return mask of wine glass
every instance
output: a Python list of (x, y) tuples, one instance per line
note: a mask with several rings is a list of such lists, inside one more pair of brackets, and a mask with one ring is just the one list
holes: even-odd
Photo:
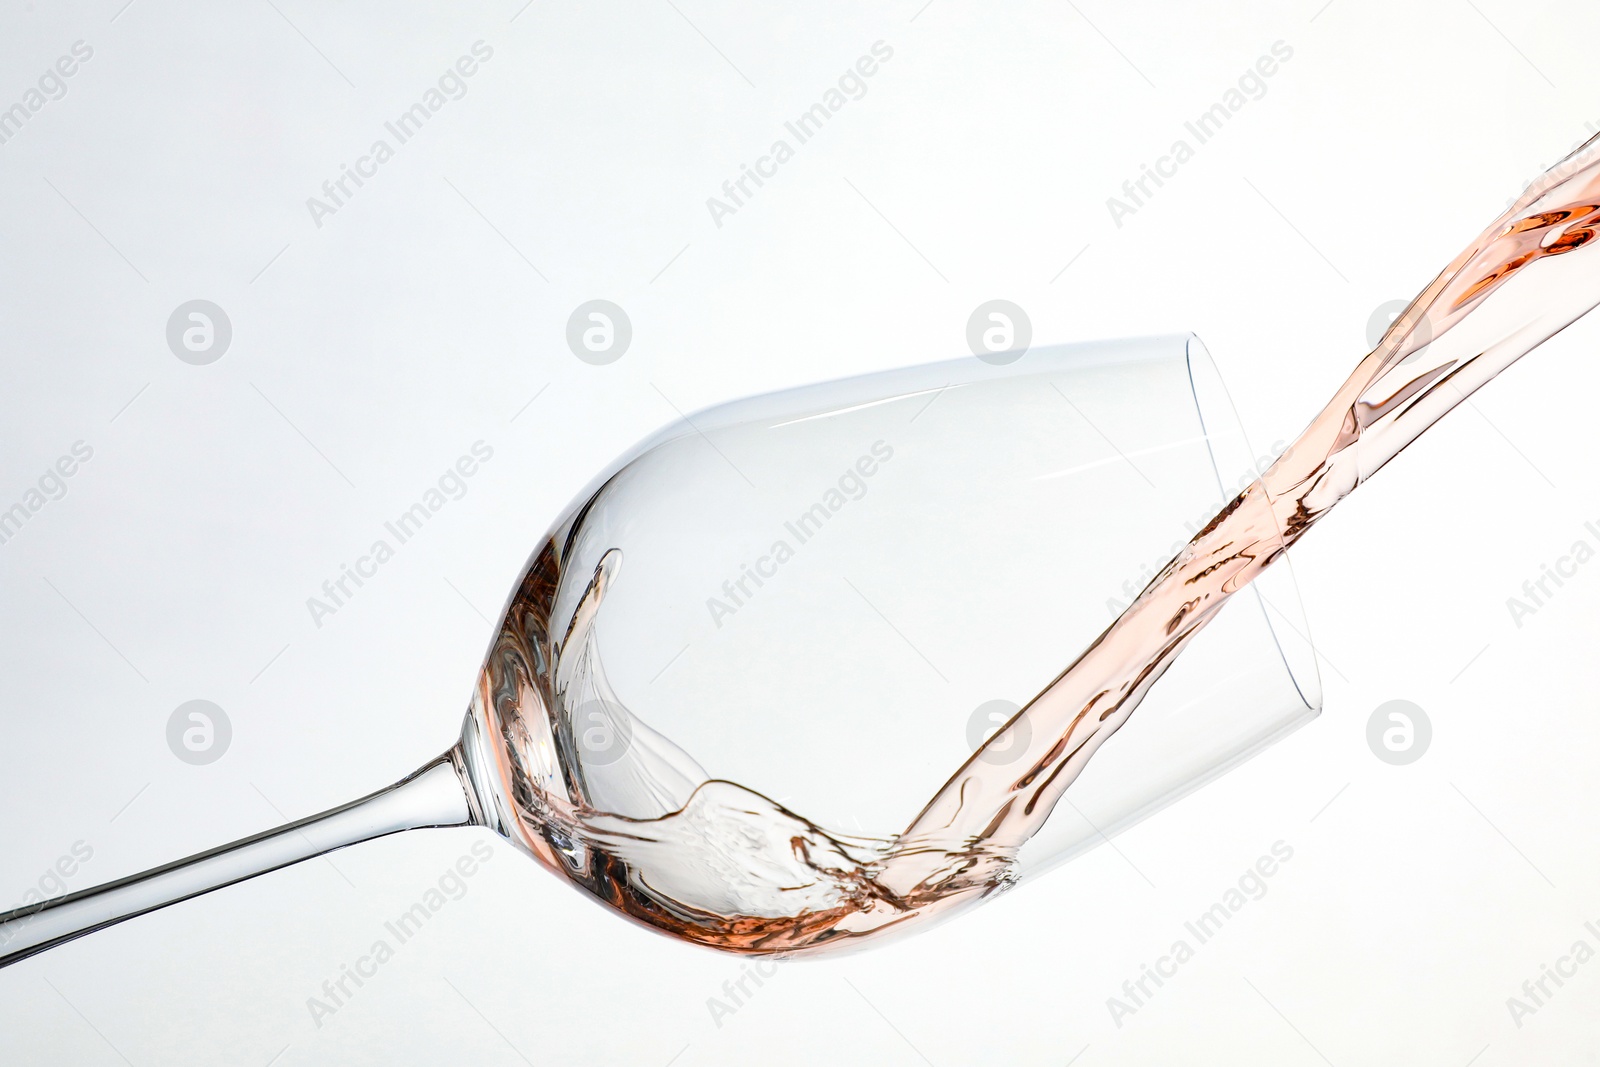
[[(1268, 745), (1321, 710), (1317, 673), (1291, 572), (1280, 564), (1235, 599), (1158, 682), (1128, 724), (1103, 744), (1046, 822), (1019, 848), (986, 851), (983, 840), (899, 839), (919, 809), (975, 751), (983, 773), (1016, 776), (1020, 743), (984, 743), (1103, 631), (1174, 553), (1274, 459), (1251, 451), (1211, 358), (1191, 335), (1043, 347), (894, 370), (727, 403), (679, 420), (639, 444), (591, 482), (537, 546), (511, 595), (472, 692), (459, 743), (400, 782), (344, 806), (139, 874), (0, 915), (0, 967), (117, 922), (364, 840), (421, 827), (484, 826), (629, 919), (683, 940), (739, 952), (793, 953), (845, 946), (951, 914), (1094, 846)], [(940, 892), (919, 897), (889, 889), (887, 858), (910, 851), (935, 853), (946, 874)]]

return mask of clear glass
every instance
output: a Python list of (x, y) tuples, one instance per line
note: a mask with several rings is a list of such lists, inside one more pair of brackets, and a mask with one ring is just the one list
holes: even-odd
[(1597, 305), (1600, 259), (1581, 255), (1600, 231), (1600, 137), (1544, 174), (1419, 294), (1281, 458), (1252, 457), (1210, 360), (1192, 336), (1067, 346), (890, 372), (723, 405), (649, 438), (594, 482), (533, 550), (480, 672), (457, 746), (392, 787), (332, 811), (113, 883), (0, 915), (0, 966), (112, 923), (341, 847), (411, 827), (485, 825), (628, 919), (690, 942), (752, 954), (827, 950), (946, 918), (1097, 842), (1212, 778), (1315, 714), (1320, 702), (1315, 666), (1284, 555), (1317, 521), (1477, 388)]
[[(886, 372), (723, 404), (662, 429), (600, 475), (534, 551), (475, 687), (460, 745), (401, 784), (337, 810), (122, 881), (0, 916), (0, 965), (126, 918), (361, 840), (414, 827), (483, 824), (632, 919), (693, 941), (754, 951), (772, 947), (769, 932), (745, 941), (746, 917), (785, 918), (772, 893), (794, 851), (782, 819), (801, 815), (816, 845), (846, 853), (894, 839), (989, 734), (1056, 678), (1188, 540), (1271, 461), (1251, 451), (1210, 357), (1193, 335), (1058, 346)], [(1089, 763), (1052, 816), (1010, 861), (1008, 884), (1081, 852), (1204, 783), (1314, 716), (1321, 707), (1316, 668), (1286, 561), (1225, 608)], [(623, 863), (606, 843), (650, 838)], [(698, 823), (667, 819), (695, 801), (705, 809)], [(721, 924), (715, 937), (687, 931), (708, 915)], [(981, 758), (1004, 766), (1006, 749), (988, 748)]]
[[(972, 716), (992, 700), (1022, 705), (1063, 670), (1222, 505), (1260, 473), (1212, 360), (1193, 335), (1037, 348), (1001, 367), (971, 359), (884, 372), (721, 405), (661, 431), (596, 481), (593, 493), (553, 535), (562, 548), (551, 616), (563, 630), (606, 554), (611, 584), (589, 630), (587, 673), (564, 697), (571, 760), (595, 807), (641, 819), (681, 807), (697, 776), (740, 782), (828, 829), (883, 838), (897, 833), (973, 749)], [(1071, 802), (1019, 857), (1023, 873), (1096, 843), (1256, 751), (1321, 709), (1316, 670), (1287, 565), (1204, 631), (1070, 791)], [(669, 783), (652, 781), (658, 763), (683, 764), (698, 765)]]

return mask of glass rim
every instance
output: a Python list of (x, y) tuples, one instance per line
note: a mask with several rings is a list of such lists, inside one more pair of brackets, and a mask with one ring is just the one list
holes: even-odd
[[(1301, 702), (1314, 716), (1323, 709), (1323, 690), (1316, 651), (1289, 552), (1286, 548), (1277, 561), (1251, 583), (1250, 590), (1271, 634), (1285, 670)], [(1230, 436), (1243, 444), (1243, 469), (1258, 477), (1264, 472), (1218, 366), (1204, 342), (1192, 332), (1184, 336), (1186, 362), (1197, 413), (1223, 504), (1239, 491), (1228, 486), (1232, 463), (1225, 463), (1219, 445)]]

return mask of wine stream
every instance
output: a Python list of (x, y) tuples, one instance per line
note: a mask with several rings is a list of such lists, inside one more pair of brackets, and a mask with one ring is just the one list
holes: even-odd
[[(1588, 249), (1600, 225), (1600, 137), (1553, 167), (1446, 267), (1407, 308), (1282, 457), (1217, 513), (1093, 642), (952, 775), (897, 836), (873, 839), (828, 831), (751, 788), (709, 776), (690, 754), (627, 710), (607, 680), (595, 625), (609, 588), (628, 578), (620, 550), (582, 556), (580, 534), (605, 485), (557, 525), (522, 574), (476, 683), (459, 744), (406, 779), (350, 804), (127, 878), (0, 914), (0, 967), (101, 928), (360, 841), (422, 827), (486, 826), (621, 914), (672, 937), (734, 952), (790, 954), (836, 949), (945, 918), (1015, 884), (1018, 855), (1089, 763), (1204, 626), (1339, 502), (1475, 390), (1600, 302), (1600, 257)], [(599, 729), (628, 739), (618, 758), (589, 759), (574, 726), (583, 710), (601, 709)]]
[[(500, 828), (549, 867), (634, 919), (676, 937), (732, 951), (788, 954), (839, 946), (948, 915), (1010, 885), (1014, 859), (1098, 750), (1125, 723), (1174, 659), (1219, 610), (1352, 491), (1480, 386), (1600, 302), (1600, 256), (1582, 254), (1600, 226), (1600, 148), (1596, 138), (1551, 169), (1475, 240), (1413, 301), (1279, 461), (1223, 507), (1083, 653), (965, 763), (896, 837), (879, 841), (831, 833), (742, 785), (708, 778), (690, 756), (634, 718), (611, 725), (632, 731), (631, 758), (609, 768), (585, 768), (556, 709), (595, 700), (628, 718), (605, 679), (593, 637), (594, 616), (621, 567), (615, 551), (602, 560), (564, 633), (549, 633), (551, 603), (562, 572), (555, 540), (532, 562), (482, 674), (472, 712), (490, 736)], [(980, 758), (988, 746), (1021, 746), (1022, 758), (999, 763)], [(616, 810), (649, 811), (649, 818), (609, 814)]]

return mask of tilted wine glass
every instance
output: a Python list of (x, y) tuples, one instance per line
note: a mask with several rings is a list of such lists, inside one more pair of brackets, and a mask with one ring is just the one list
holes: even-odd
[(512, 595), (475, 686), (458, 745), (398, 784), (340, 808), (154, 870), (0, 915), (0, 966), (142, 913), (362, 840), (416, 827), (485, 826), (630, 919), (683, 940), (741, 952), (793, 953), (845, 946), (945, 917), (1091, 845), (1245, 758), (1319, 709), (1316, 675), (1283, 556), (1323, 515), (1485, 382), (1600, 303), (1600, 137), (1549, 170), (1420, 293), (1296, 441), (1279, 457), (1252, 458), (1207, 356), (1192, 336), (1071, 346), (895, 371), (740, 401), (682, 420), (639, 445), (589, 487), (536, 548)]
[[(359, 841), (418, 827), (485, 826), (627, 917), (682, 939), (743, 952), (791, 952), (844, 944), (952, 911), (1092, 845), (1260, 748), (1317, 711), (1317, 683), (1290, 575), (1227, 614), (1146, 701), (1137, 720), (1100, 752), (1059, 813), (1025, 845), (970, 862), (981, 841), (920, 839), (915, 848), (952, 868), (934, 896), (900, 898), (875, 876), (919, 805), (992, 733), (1097, 635), (1176, 549), (1271, 459), (1251, 452), (1209, 357), (1193, 336), (1063, 346), (897, 370), (729, 403), (676, 422), (635, 447), (585, 490), (534, 551), (510, 599), (473, 690), (459, 744), (399, 783), (348, 805), (140, 874), (0, 916), (0, 963), (10, 963), (93, 930)], [(1010, 741), (980, 754), (991, 775), (1015, 777), (1020, 749)]]

